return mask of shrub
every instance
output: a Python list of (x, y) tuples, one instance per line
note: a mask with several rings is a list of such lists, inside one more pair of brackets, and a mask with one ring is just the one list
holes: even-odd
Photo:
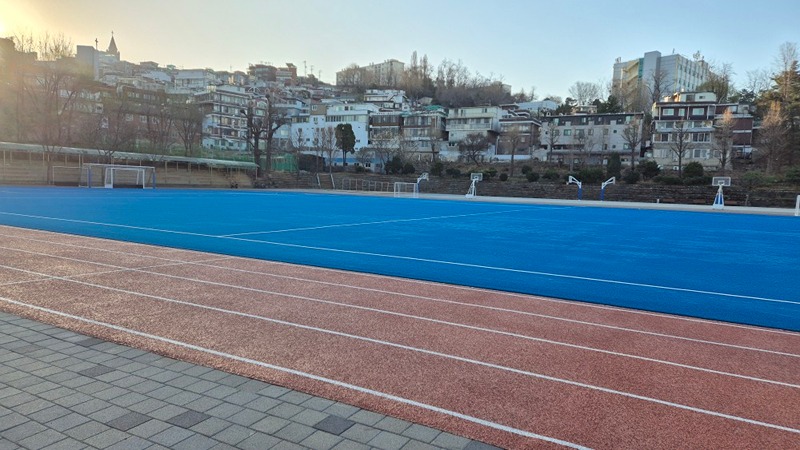
[(503, 181), (507, 181), (509, 176), (508, 175), (508, 174), (504, 172), (505, 173), (501, 173), (499, 177), (499, 180), (505, 182)]
[(696, 186), (703, 185), (711, 185), (711, 177), (707, 176), (698, 176), (696, 177), (690, 177), (684, 178), (683, 184)]
[(438, 161), (431, 166), (430, 172), (431, 174), (437, 176), (441, 176), (444, 170), (444, 166), (442, 162)]
[(560, 177), (557, 171), (553, 170), (547, 170), (542, 176), (543, 179), (550, 181), (557, 181)]
[(674, 176), (661, 176), (661, 175), (654, 178), (654, 181), (661, 184), (668, 185), (681, 185), (683, 181), (679, 178)]
[(800, 167), (793, 167), (787, 170), (784, 178), (786, 182), (794, 184), (800, 184)]
[(628, 169), (625, 173), (623, 181), (627, 184), (636, 184), (640, 179), (640, 173), (637, 171)]
[(528, 175), (527, 174), (532, 172), (532, 167), (527, 165), (523, 165), (521, 169), (522, 174)]
[(579, 171), (575, 177), (583, 183), (592, 184), (598, 184), (605, 180), (604, 179), (605, 174), (602, 168), (584, 168)]
[(763, 173), (759, 172), (748, 172), (743, 175), (741, 179), (743, 184), (747, 190), (749, 190), (768, 184), (769, 180)]
[(402, 174), (414, 174), (415, 172), (415, 168), (413, 164), (409, 163), (405, 163), (402, 168)]
[(682, 173), (684, 177), (688, 178), (692, 178), (703, 177), (704, 173), (704, 169), (702, 164), (698, 162), (694, 161), (689, 163), (685, 165)]
[(494, 168), (491, 168), (484, 170), (483, 173), (484, 178), (490, 178), (488, 179), (495, 177), (497, 174), (497, 170)]
[(526, 177), (527, 181), (532, 182), (538, 181), (539, 177), (539, 174), (536, 172), (530, 171), (526, 173)]
[(649, 160), (643, 162), (639, 164), (638, 169), (641, 173), (643, 180), (651, 179), (659, 175), (660, 169), (657, 163), (653, 160)]
[(446, 174), (454, 178), (458, 178), (461, 174), (461, 172), (459, 169), (455, 168), (447, 168), (445, 171)]
[(613, 153), (609, 158), (608, 163), (606, 169), (606, 175), (608, 178), (612, 177), (616, 177), (617, 179), (621, 179), (621, 167), (622, 167), (620, 155), (617, 153)]
[(355, 165), (355, 172), (358, 173), (362, 173), (366, 172), (366, 168), (365, 167), (361, 165), (357, 165), (356, 167)]

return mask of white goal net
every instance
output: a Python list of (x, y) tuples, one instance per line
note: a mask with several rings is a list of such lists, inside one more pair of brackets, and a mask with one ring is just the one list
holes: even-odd
[(394, 197), (407, 197), (418, 198), (419, 192), (418, 183), (406, 182), (394, 182)]
[(155, 188), (155, 168), (148, 166), (137, 166), (102, 164), (84, 164), (81, 170), (79, 186), (90, 187), (96, 187), (113, 188), (124, 187), (147, 188)]

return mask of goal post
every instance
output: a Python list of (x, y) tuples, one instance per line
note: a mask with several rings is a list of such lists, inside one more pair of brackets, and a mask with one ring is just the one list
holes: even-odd
[(418, 198), (419, 194), (419, 187), (418, 183), (410, 182), (394, 182), (394, 197), (405, 197)]
[(79, 186), (88, 187), (98, 187), (111, 188), (126, 187), (147, 188), (154, 189), (156, 185), (155, 167), (149, 166), (116, 165), (112, 164), (84, 164), (81, 170)]
[(51, 182), (53, 185), (80, 186), (81, 169), (82, 170), (81, 166), (54, 166), (51, 167)]

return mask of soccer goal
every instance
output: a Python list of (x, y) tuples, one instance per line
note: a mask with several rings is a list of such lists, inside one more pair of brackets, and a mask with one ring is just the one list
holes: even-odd
[(51, 183), (55, 185), (76, 186), (80, 186), (81, 166), (52, 166), (51, 171)]
[(418, 183), (406, 182), (394, 182), (394, 197), (405, 197), (418, 198), (419, 192)]
[(84, 164), (81, 171), (80, 178), (80, 186), (91, 187), (117, 188), (121, 187), (150, 188), (155, 188), (156, 184), (155, 168), (150, 166), (136, 166), (105, 164)]

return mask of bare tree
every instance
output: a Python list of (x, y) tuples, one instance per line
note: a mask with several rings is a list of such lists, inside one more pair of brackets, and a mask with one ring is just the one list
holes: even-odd
[(268, 92), (264, 98), (266, 104), (265, 106), (263, 122), (266, 144), (266, 172), (271, 172), (271, 161), (273, 150), (273, 141), (275, 132), (283, 126), (290, 122), (290, 118), (285, 108), (279, 106), (279, 98), (276, 92)]
[(194, 156), (194, 147), (198, 142), (202, 134), (202, 129), (203, 113), (197, 104), (188, 101), (183, 104), (173, 105), (172, 112), (175, 122), (175, 128), (179, 139), (184, 149), (184, 156)]
[(547, 129), (545, 132), (547, 148), (547, 162), (552, 162), (552, 157), (555, 146), (559, 143), (560, 137), (556, 128), (553, 124), (553, 122), (545, 122), (548, 124)]
[(668, 148), (677, 159), (678, 163), (678, 169), (679, 177), (682, 178), (683, 160), (685, 157), (689, 156), (693, 146), (691, 139), (691, 133), (689, 132), (688, 123), (682, 120), (680, 120), (675, 122), (674, 127), (671, 133), (671, 142)]
[(721, 103), (727, 101), (729, 94), (733, 91), (732, 80), (733, 75), (735, 74), (730, 63), (724, 63), (716, 67), (713, 64), (709, 70), (707, 81), (697, 88), (698, 90), (712, 92), (717, 96), (717, 101)]
[(765, 167), (766, 174), (771, 174), (775, 168), (779, 164), (786, 146), (787, 140), (787, 129), (785, 125), (783, 111), (779, 102), (775, 101), (771, 103), (770, 108), (762, 123), (761, 129), (758, 134), (758, 147), (760, 158), (766, 160)]
[(759, 70), (747, 71), (747, 82), (745, 88), (757, 96), (760, 96), (762, 92), (768, 91), (771, 85), (770, 73), (765, 69), (757, 69)]
[(109, 163), (113, 162), (114, 154), (118, 151), (125, 151), (131, 149), (138, 136), (138, 132), (137, 127), (133, 124), (134, 114), (136, 111), (123, 87), (121, 87), (111, 95), (105, 98), (103, 108), (105, 115), (101, 121), (99, 141), (99, 148), (102, 148), (104, 160)]
[(651, 105), (661, 100), (665, 93), (669, 93), (674, 88), (672, 84), (668, 79), (667, 73), (661, 70), (655, 70), (650, 75), (645, 87), (646, 87), (647, 96), (646, 98), (649, 103), (643, 104), (637, 109), (640, 111), (647, 111)]
[(388, 163), (396, 153), (398, 145), (396, 135), (386, 130), (377, 130), (370, 138), (369, 148), (377, 159), (380, 161), (382, 169), (385, 171)]
[(568, 91), (571, 97), (577, 101), (577, 105), (586, 105), (590, 104), (595, 100), (602, 97), (602, 87), (597, 83), (586, 82), (578, 81), (571, 86)]
[(173, 134), (175, 119), (172, 110), (166, 105), (149, 105), (145, 111), (146, 123), (146, 129), (145, 134), (149, 142), (152, 154), (162, 156), (166, 156), (174, 143), (173, 139), (174, 133)]
[(489, 142), (486, 136), (481, 133), (470, 133), (465, 138), (460, 141), (458, 146), (460, 154), (468, 161), (473, 161), (476, 165), (480, 165), (483, 154), (489, 147)]
[(645, 133), (644, 133), (642, 120), (635, 116), (622, 130), (622, 138), (629, 147), (631, 154), (631, 170), (635, 169), (635, 162), (638, 155), (637, 155), (645, 139)]
[(726, 109), (723, 113), (722, 117), (717, 120), (714, 125), (714, 154), (720, 164), (721, 175), (724, 176), (727, 168), (730, 163), (731, 159), (734, 130), (736, 122), (730, 109)]
[(519, 124), (514, 124), (498, 138), (498, 147), (507, 147), (511, 157), (510, 164), (509, 176), (513, 176), (515, 167), (515, 157), (518, 149), (525, 139), (525, 137), (519, 128)]
[(329, 169), (329, 173), (332, 173), (333, 161), (333, 156), (337, 150), (336, 146), (335, 127), (331, 126), (315, 128), (314, 141), (320, 155), (327, 155)]

